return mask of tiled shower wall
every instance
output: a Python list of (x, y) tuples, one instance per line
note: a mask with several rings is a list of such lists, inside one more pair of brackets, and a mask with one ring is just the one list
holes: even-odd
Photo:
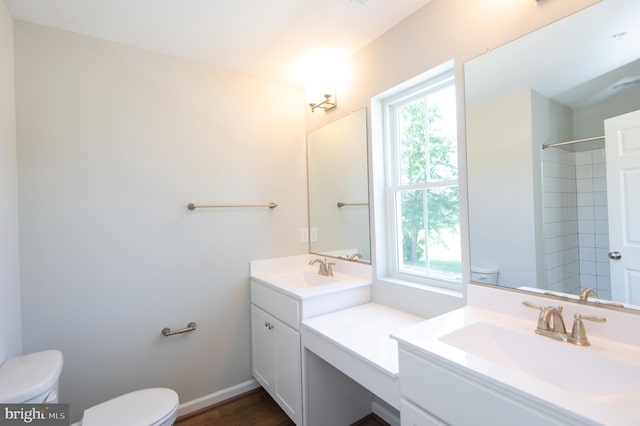
[(575, 157), (573, 153), (562, 149), (553, 148), (542, 151), (543, 200), (544, 206), (543, 216), (546, 278), (548, 290), (570, 293), (579, 292), (580, 284), (577, 206), (577, 191)]
[(580, 261), (580, 284), (582, 288), (592, 288), (597, 289), (598, 296), (609, 300), (611, 296), (609, 249), (606, 169), (604, 148), (591, 151), (577, 152), (575, 156), (577, 189), (577, 207)]
[(545, 257), (547, 290), (578, 294), (584, 287), (596, 288), (599, 297), (606, 298), (610, 297), (610, 287), (608, 249), (608, 237), (606, 175), (604, 149), (574, 153), (563, 149), (554, 148), (544, 150), (542, 156), (542, 166), (544, 199), (544, 220)]

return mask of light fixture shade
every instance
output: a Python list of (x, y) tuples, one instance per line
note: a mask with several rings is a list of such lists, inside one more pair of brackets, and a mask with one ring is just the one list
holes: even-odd
[(305, 81), (305, 91), (307, 102), (313, 111), (320, 109), (327, 111), (333, 109), (337, 106), (336, 97), (336, 90), (341, 87), (344, 79), (345, 71), (344, 61), (334, 58), (326, 58), (322, 57), (308, 64)]
[(333, 51), (325, 51), (323, 52), (317, 52), (306, 57), (299, 69), (300, 74), (305, 82), (305, 91), (307, 102), (313, 111), (320, 109), (327, 111), (333, 109), (337, 106), (336, 97), (336, 91), (342, 87), (346, 74), (346, 62), (345, 55), (339, 52)]

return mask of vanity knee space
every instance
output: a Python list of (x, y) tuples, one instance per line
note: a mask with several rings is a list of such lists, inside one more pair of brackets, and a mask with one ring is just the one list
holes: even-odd
[[(305, 414), (309, 425), (351, 424), (371, 412), (388, 419), (389, 423), (397, 423), (400, 406), (400, 389), (398, 373), (398, 343), (389, 337), (392, 333), (425, 320), (423, 318), (376, 303), (368, 303), (303, 321), (302, 327), (303, 361), (305, 396)], [(350, 398), (344, 399), (342, 390), (349, 388)], [(318, 407), (331, 407), (330, 414)], [(352, 399), (356, 400), (357, 404), (352, 404)]]

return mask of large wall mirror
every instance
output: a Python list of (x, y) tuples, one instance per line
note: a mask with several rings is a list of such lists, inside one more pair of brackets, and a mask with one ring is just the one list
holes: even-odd
[(596, 290), (598, 299), (620, 302), (627, 306), (640, 305), (640, 112), (640, 90), (640, 0), (604, 0), (579, 12), (465, 63), (465, 90), (472, 282), (490, 281), (500, 286), (541, 292), (578, 295), (588, 288)]
[(366, 109), (361, 109), (309, 133), (307, 137), (310, 253), (353, 260), (370, 263), (370, 245), (367, 151), (367, 132)]

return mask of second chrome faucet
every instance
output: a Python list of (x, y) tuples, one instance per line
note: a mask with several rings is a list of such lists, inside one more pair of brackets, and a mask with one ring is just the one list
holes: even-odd
[(574, 316), (575, 319), (571, 334), (568, 336), (562, 314), (562, 306), (549, 306), (543, 307), (527, 301), (521, 302), (528, 307), (540, 310), (537, 327), (535, 331), (538, 334), (558, 340), (564, 341), (581, 346), (589, 346), (590, 344), (587, 337), (585, 328), (582, 319), (599, 322), (606, 322), (606, 317), (595, 315), (583, 315), (576, 313)]
[(309, 265), (313, 265), (317, 263), (319, 264), (319, 268), (318, 273), (319, 275), (328, 276), (333, 276), (333, 273), (332, 266), (336, 264), (332, 262), (328, 262), (326, 258), (323, 262), (323, 260), (319, 258), (315, 258), (315, 259), (310, 260)]
[(556, 306), (548, 306), (544, 307), (536, 305), (524, 300), (523, 305), (540, 310), (540, 314), (538, 318), (538, 324), (535, 333), (558, 340), (566, 340), (567, 336), (565, 324), (562, 315), (562, 306), (554, 307)]

